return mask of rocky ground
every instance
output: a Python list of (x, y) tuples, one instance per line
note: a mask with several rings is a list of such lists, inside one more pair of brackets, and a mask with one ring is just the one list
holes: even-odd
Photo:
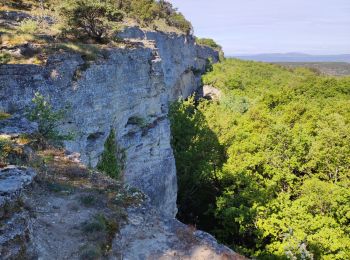
[[(20, 145), (22, 152), (26, 153), (21, 162), (27, 166), (7, 166), (0, 169), (0, 200), (1, 204), (0, 247), (0, 253), (1, 259), (150, 259), (245, 259), (224, 246), (218, 244), (214, 238), (208, 234), (185, 225), (176, 220), (163, 216), (149, 203), (149, 199), (139, 191), (110, 178), (103, 174), (89, 169), (80, 163), (78, 154), (70, 154), (63, 150), (51, 147), (44, 149), (35, 150), (28, 143)], [(33, 133), (36, 126), (22, 118), (15, 117), (7, 120), (2, 120), (0, 124), (0, 134), (2, 138), (8, 137), (15, 145), (25, 132)]]

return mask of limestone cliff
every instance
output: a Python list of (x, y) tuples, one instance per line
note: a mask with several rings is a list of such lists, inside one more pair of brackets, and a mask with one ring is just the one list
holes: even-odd
[(196, 45), (193, 37), (181, 35), (141, 30), (133, 26), (124, 30), (117, 36), (131, 42), (131, 48), (105, 48), (95, 61), (87, 61), (79, 54), (66, 52), (53, 54), (44, 66), (30, 65), (0, 65), (0, 110), (12, 113), (21, 113), (29, 105), (35, 92), (48, 96), (56, 108), (67, 107), (68, 114), (61, 127), (62, 132), (74, 133), (74, 141), (66, 142), (65, 146), (70, 151), (80, 153), (82, 161), (88, 166), (96, 166), (111, 128), (115, 130), (117, 137), (117, 144), (124, 161), (123, 176), (126, 182), (139, 188), (150, 197), (151, 203), (157, 207), (165, 216), (172, 217), (176, 215), (176, 198), (177, 188), (175, 162), (170, 143), (170, 128), (167, 116), (169, 102), (189, 95), (200, 86), (200, 75), (204, 72), (209, 59), (215, 62), (218, 60), (218, 53), (212, 49)]

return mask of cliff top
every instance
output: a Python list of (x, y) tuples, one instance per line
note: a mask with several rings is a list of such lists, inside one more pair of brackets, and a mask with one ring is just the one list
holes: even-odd
[(142, 0), (103, 0), (99, 1), (85, 0), (78, 1), (66, 0), (47, 0), (43, 1), (21, 0), (11, 0), (0, 3), (0, 64), (12, 63), (23, 64), (41, 64), (45, 62), (48, 55), (61, 50), (78, 52), (90, 57), (94, 56), (101, 49), (108, 47), (129, 47), (131, 46), (116, 35), (126, 27), (138, 27), (148, 31), (155, 31), (189, 36), (192, 32), (192, 26), (176, 8), (166, 1)]

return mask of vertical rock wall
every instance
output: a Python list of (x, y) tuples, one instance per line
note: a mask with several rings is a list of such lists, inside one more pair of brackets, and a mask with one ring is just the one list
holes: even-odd
[(66, 148), (71, 151), (80, 153), (82, 161), (88, 165), (96, 166), (111, 128), (115, 130), (117, 137), (117, 143), (120, 153), (124, 155), (124, 165), (123, 176), (126, 182), (139, 188), (149, 196), (152, 202), (164, 215), (172, 217), (176, 215), (176, 198), (177, 190), (175, 160), (170, 144), (170, 124), (167, 116), (169, 102), (182, 96), (187, 97), (200, 85), (200, 73), (204, 72), (208, 57), (217, 62), (218, 53), (208, 48), (196, 46), (192, 37), (154, 32), (144, 32), (136, 28), (132, 28), (123, 32), (120, 36), (135, 41), (140, 41), (139, 47), (124, 49), (105, 49), (102, 57), (92, 63), (86, 63), (80, 55), (69, 53), (52, 55), (45, 66), (27, 65), (0, 65), (0, 109), (12, 113), (22, 112), (31, 102), (33, 95), (37, 91), (50, 98), (56, 108), (68, 107), (67, 116), (61, 127), (61, 132), (73, 132), (75, 141), (66, 142)]

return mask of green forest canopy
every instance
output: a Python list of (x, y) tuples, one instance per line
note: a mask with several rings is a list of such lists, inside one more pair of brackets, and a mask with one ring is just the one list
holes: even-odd
[(219, 102), (203, 100), (197, 103), (192, 99), (177, 102), (172, 105), (170, 117), (172, 123), (173, 145), (177, 165), (179, 188), (178, 202), (179, 210), (178, 217), (187, 223), (191, 223), (216, 235), (220, 240), (243, 254), (263, 259), (350, 259), (350, 77), (337, 78), (319, 75), (307, 69), (300, 68), (293, 70), (274, 65), (232, 59), (228, 59), (218, 64), (214, 64), (212, 71), (203, 77), (204, 84), (213, 85), (223, 91), (223, 96)]

